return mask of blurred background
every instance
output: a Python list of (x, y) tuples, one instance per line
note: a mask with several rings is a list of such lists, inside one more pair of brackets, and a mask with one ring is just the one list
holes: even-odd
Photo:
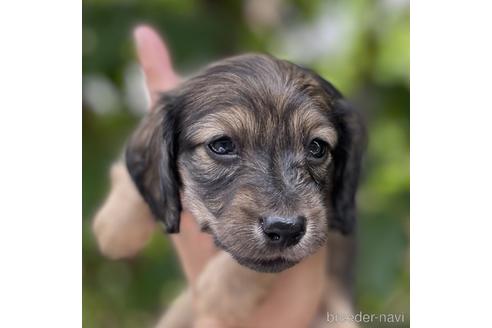
[(356, 289), (357, 311), (368, 313), (405, 313), (405, 327), (409, 326), (409, 38), (409, 5), (407, 0), (323, 0), (83, 0), (83, 323), (84, 327), (148, 327), (186, 285), (168, 238), (163, 233), (156, 233), (148, 247), (135, 259), (111, 262), (100, 255), (90, 230), (90, 220), (108, 191), (108, 169), (113, 160), (119, 156), (127, 137), (146, 110), (147, 102), (143, 87), (143, 79), (137, 63), (131, 36), (132, 28), (143, 21), (156, 27), (167, 40), (177, 71), (186, 76), (210, 62), (230, 55), (253, 51), (266, 52), (311, 68), (330, 81), (364, 113), (368, 120), (370, 139), (362, 185), (358, 194), (360, 219), (359, 234), (360, 238)]

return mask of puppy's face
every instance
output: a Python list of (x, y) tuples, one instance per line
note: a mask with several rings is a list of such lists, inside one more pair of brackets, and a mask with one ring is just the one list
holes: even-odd
[(346, 233), (351, 231), (354, 219), (354, 200), (361, 150), (361, 133), (358, 119), (342, 103), (341, 96), (330, 84), (311, 72), (289, 63), (265, 56), (249, 55), (225, 60), (209, 67), (201, 74), (189, 80), (179, 89), (163, 97), (160, 107), (148, 116), (129, 144), (127, 155), (128, 168), (141, 192), (158, 218), (163, 219), (170, 233), (178, 230), (181, 204), (193, 214), (203, 230), (212, 234), (217, 245), (230, 253), (239, 263), (259, 271), (278, 272), (293, 265), (314, 252), (325, 242), (330, 225)]

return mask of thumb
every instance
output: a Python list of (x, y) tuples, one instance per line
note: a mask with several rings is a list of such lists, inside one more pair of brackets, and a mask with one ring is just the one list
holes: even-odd
[(173, 70), (169, 52), (164, 42), (153, 28), (145, 25), (140, 25), (135, 28), (134, 33), (134, 38), (136, 46), (137, 55), (145, 76), (146, 84), (151, 100), (152, 104), (156, 102), (159, 92), (167, 91), (175, 87), (179, 82), (179, 78)]

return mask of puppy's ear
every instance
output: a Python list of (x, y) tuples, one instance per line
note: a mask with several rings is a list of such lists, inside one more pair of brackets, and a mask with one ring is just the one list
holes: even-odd
[(178, 148), (177, 137), (178, 111), (173, 96), (163, 96), (159, 104), (153, 111), (146, 115), (128, 142), (125, 155), (127, 168), (140, 193), (148, 204), (155, 217), (163, 222), (168, 233), (175, 233), (179, 232), (181, 206), (179, 195), (180, 181), (176, 163)]
[(359, 113), (350, 107), (344, 99), (339, 99), (334, 102), (335, 108), (335, 116), (337, 120), (338, 130), (338, 142), (333, 154), (334, 160), (334, 170), (332, 196), (332, 201), (334, 208), (334, 215), (333, 220), (329, 223), (331, 227), (341, 231), (344, 234), (349, 234), (353, 232), (356, 222), (356, 194), (358, 186), (363, 154), (366, 147), (367, 140), (365, 126)]
[(341, 232), (346, 235), (352, 233), (355, 228), (356, 222), (356, 196), (361, 168), (362, 156), (366, 147), (367, 141), (367, 135), (364, 122), (360, 114), (351, 107), (343, 98), (340, 92), (332, 85), (321, 77), (317, 76), (318, 81), (326, 94), (333, 109), (333, 116), (338, 134), (338, 141), (337, 145), (333, 151), (334, 169), (333, 176), (333, 184), (331, 192), (332, 205), (334, 210), (333, 215), (330, 219), (330, 227)]

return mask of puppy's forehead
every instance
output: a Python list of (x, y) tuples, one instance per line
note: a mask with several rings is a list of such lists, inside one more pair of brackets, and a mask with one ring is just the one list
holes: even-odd
[(188, 111), (185, 124), (187, 137), (196, 143), (204, 142), (214, 136), (228, 134), (238, 134), (242, 139), (246, 136), (261, 136), (268, 132), (286, 133), (296, 131), (300, 133), (313, 133), (332, 144), (336, 143), (336, 133), (330, 119), (330, 108), (327, 96), (310, 73), (290, 63), (262, 55), (246, 55), (225, 60), (211, 66), (198, 76), (190, 80), (183, 89), (187, 99)]

